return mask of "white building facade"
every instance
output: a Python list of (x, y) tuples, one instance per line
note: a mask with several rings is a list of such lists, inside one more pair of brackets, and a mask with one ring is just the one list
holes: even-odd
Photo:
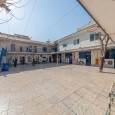
[(18, 61), (18, 64), (25, 64), (32, 63), (33, 59), (34, 58), (36, 62), (37, 63), (46, 62), (50, 62), (52, 61), (52, 57), (51, 52), (55, 50), (54, 44), (42, 42), (35, 41), (31, 40), (28, 36), (18, 35), (16, 34), (12, 35), (0, 33), (0, 52), (2, 52), (2, 49), (6, 49), (7, 53), (6, 58), (7, 58), (7, 62), (11, 64), (13, 64), (13, 61), (16, 57)]
[[(102, 30), (99, 28), (96, 30), (92, 32), (89, 32), (89, 28), (93, 26), (97, 26), (93, 20), (86, 25), (80, 28), (78, 28), (77, 32), (74, 33), (59, 40), (58, 41), (58, 49), (62, 56), (61, 60), (66, 63), (75, 64), (94, 66), (99, 66), (100, 64), (101, 52), (101, 48), (100, 41), (97, 36), (99, 35), (99, 31), (100, 32), (104, 34)], [(109, 43), (108, 47), (105, 61), (105, 65), (106, 67), (110, 67), (114, 68), (115, 66), (115, 47), (111, 40)]]
[[(94, 66), (98, 66), (100, 65), (101, 55), (101, 48), (100, 41), (97, 36), (99, 35), (99, 33), (100, 31), (103, 35), (104, 33), (99, 27), (97, 30), (93, 31), (89, 31), (89, 27), (90, 28), (93, 26), (98, 27), (94, 21), (92, 21), (82, 27), (78, 28), (76, 32), (70, 35), (58, 40), (53, 43), (46, 42), (40, 42), (31, 40), (28, 36), (25, 36), (16, 34), (12, 35), (1, 33), (0, 34), (0, 51), (1, 53), (3, 48), (7, 50), (7, 61), (12, 64), (13, 64), (13, 61), (16, 57), (18, 60), (18, 64), (25, 64), (32, 63), (33, 57), (37, 63), (48, 62), (54, 62), (67, 63), (81, 65)], [(115, 45), (111, 42), (113, 41), (109, 41), (107, 52), (105, 58), (105, 67), (108, 67), (115, 68)]]

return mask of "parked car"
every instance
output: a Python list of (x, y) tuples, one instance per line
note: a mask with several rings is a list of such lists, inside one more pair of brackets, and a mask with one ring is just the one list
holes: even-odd
[(47, 63), (47, 58), (42, 58), (42, 63)]

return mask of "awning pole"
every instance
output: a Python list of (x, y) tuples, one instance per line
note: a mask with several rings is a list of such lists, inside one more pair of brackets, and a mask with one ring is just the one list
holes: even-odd
[(57, 67), (58, 65), (58, 53), (57, 55)]

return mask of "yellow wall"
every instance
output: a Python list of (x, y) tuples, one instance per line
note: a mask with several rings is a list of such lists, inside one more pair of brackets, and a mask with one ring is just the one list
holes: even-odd
[(91, 53), (91, 64), (94, 65), (99, 65), (100, 63), (101, 51), (99, 50), (92, 50)]

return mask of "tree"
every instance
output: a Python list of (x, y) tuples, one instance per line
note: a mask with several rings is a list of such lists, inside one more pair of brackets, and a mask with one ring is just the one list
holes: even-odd
[(13, 1), (15, 0), (10, 1), (12, 0), (0, 0), (0, 13), (4, 11), (7, 13), (5, 14), (9, 14), (9, 19), (0, 19), (0, 24), (2, 24), (7, 22), (11, 20), (12, 18), (13, 17), (20, 20), (23, 19), (24, 19), (25, 15), (24, 17), (20, 19), (16, 17), (13, 13), (13, 10), (11, 9), (20, 8), (25, 6), (30, 2), (28, 2), (23, 5), (19, 5), (23, 3), (21, 2), (24, 0)]
[(98, 36), (99, 41), (100, 39), (101, 47), (101, 56), (102, 54), (101, 60), (100, 69), (99, 67), (100, 72), (103, 72), (104, 63), (105, 61), (105, 57), (107, 49), (108, 43), (110, 39), (106, 34), (104, 35), (100, 32)]

